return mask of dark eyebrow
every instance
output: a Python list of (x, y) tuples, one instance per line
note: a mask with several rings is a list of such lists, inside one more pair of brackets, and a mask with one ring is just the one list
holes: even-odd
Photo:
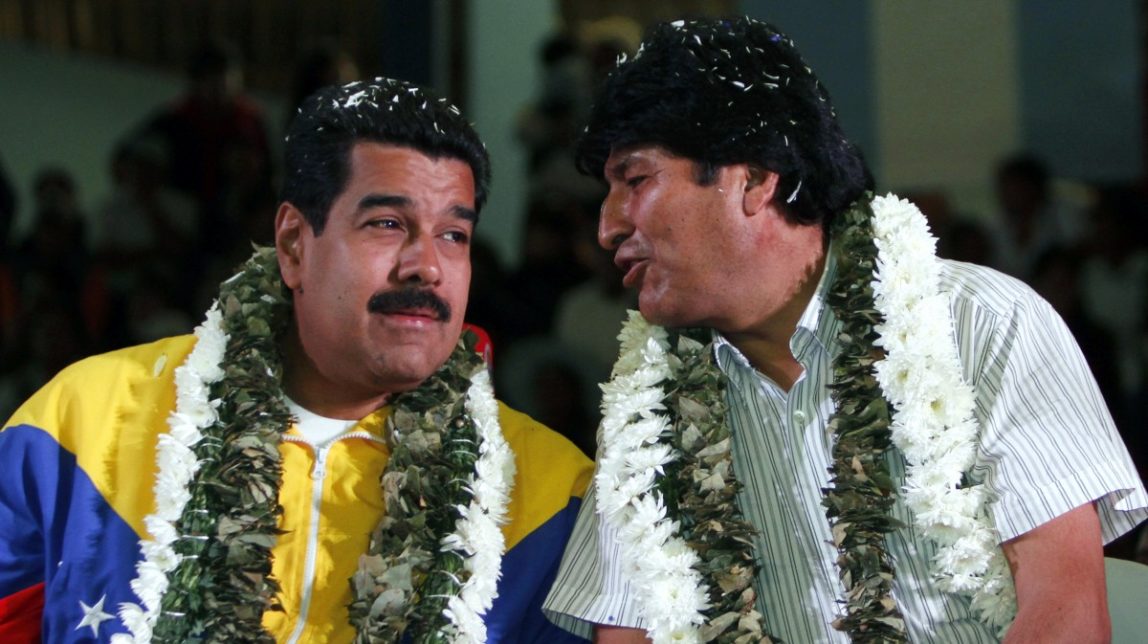
[(468, 221), (476, 225), (478, 221), (478, 214), (474, 209), (461, 206), (454, 206), (451, 210), (457, 217)]
[(633, 156), (627, 156), (627, 157), (607, 168), (605, 172), (606, 178), (611, 178), (620, 179), (624, 178), (626, 172), (635, 160)]
[[(412, 200), (406, 196), (386, 194), (370, 194), (363, 197), (359, 202), (358, 207), (359, 211), (381, 207), (408, 208), (412, 206)], [(451, 208), (451, 212), (458, 218), (477, 224), (478, 218), (477, 212), (472, 208), (456, 205)]]
[(408, 197), (398, 195), (382, 194), (368, 194), (359, 201), (358, 209), (363, 210), (380, 207), (397, 207), (401, 208), (410, 206), (412, 202)]

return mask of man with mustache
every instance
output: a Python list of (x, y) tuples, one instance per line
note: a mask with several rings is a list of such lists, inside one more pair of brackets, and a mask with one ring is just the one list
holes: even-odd
[(571, 637), (547, 623), (540, 609), (589, 479), (591, 464), (564, 438), (496, 401), (473, 333), (463, 325), (470, 279), (470, 245), (490, 180), (486, 149), (456, 108), (404, 82), (380, 79), (323, 89), (304, 104), (287, 135), (285, 187), (275, 221), (275, 248), (262, 248), (221, 288), (219, 298), (194, 334), (88, 358), (64, 370), (16, 412), (0, 435), (0, 641), (254, 641), (306, 642), (393, 641), (561, 642)]
[(1146, 519), (1148, 498), (1072, 336), (1050, 306), (1020, 282), (979, 266), (937, 260), (923, 214), (895, 196), (873, 197), (873, 179), (857, 149), (843, 136), (828, 96), (789, 38), (765, 23), (747, 19), (673, 22), (657, 26), (632, 60), (621, 60), (601, 91), (578, 149), (579, 166), (609, 184), (599, 221), (599, 243), (614, 252), (626, 286), (638, 289), (640, 310), (621, 331), (621, 354), (604, 394), (596, 477), (546, 608), (597, 627), (599, 642), (727, 642), (990, 642), (1100, 642), (1109, 632), (1102, 545)]

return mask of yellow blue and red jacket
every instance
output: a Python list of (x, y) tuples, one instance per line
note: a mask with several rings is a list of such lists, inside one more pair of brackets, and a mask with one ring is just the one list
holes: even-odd
[[(101, 642), (126, 629), (117, 616), (119, 604), (140, 602), (129, 587), (140, 555), (139, 540), (146, 532), (143, 519), (154, 510), (155, 447), (175, 402), (173, 372), (194, 346), (193, 336), (182, 336), (88, 358), (65, 369), (18, 410), (0, 434), (0, 641)], [(309, 445), (293, 427), (280, 444), (283, 468), (281, 534), (273, 551), (273, 573), (280, 583), (282, 611), (267, 611), (262, 623), (281, 642), (349, 642), (354, 636), (346, 608), (351, 599), (349, 581), (384, 510), (378, 483), (389, 456), (382, 434), (389, 408), (365, 417), (348, 435), (321, 446)], [(507, 546), (497, 598), (485, 618), (490, 642), (566, 642), (570, 636), (547, 622), (539, 606), (553, 580), (593, 466), (567, 439), (500, 403), (500, 420), (505, 437), (515, 454), (517, 473), (504, 532)]]

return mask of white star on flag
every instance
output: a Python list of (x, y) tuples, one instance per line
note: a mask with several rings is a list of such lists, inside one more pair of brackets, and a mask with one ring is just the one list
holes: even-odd
[(99, 626), (102, 622), (113, 618), (114, 616), (103, 611), (104, 603), (106, 599), (106, 593), (94, 605), (89, 606), (82, 601), (79, 602), (84, 615), (80, 622), (74, 630), (79, 630), (86, 626), (91, 628), (93, 637), (98, 637)]

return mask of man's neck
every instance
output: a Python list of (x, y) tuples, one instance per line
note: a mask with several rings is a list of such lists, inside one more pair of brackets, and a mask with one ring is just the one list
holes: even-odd
[(804, 370), (792, 353), (790, 341), (805, 310), (817, 291), (826, 261), (826, 250), (820, 247), (803, 264), (794, 278), (794, 288), (792, 294), (781, 307), (751, 327), (740, 331), (722, 332), (727, 340), (743, 354), (753, 367), (772, 380), (785, 391), (789, 391)]
[(363, 391), (325, 378), (304, 350), (297, 336), (296, 328), (292, 327), (285, 333), (281, 348), (283, 356), (283, 388), (285, 393), (300, 406), (317, 415), (334, 419), (357, 420), (364, 418), (389, 402), (392, 394)]

